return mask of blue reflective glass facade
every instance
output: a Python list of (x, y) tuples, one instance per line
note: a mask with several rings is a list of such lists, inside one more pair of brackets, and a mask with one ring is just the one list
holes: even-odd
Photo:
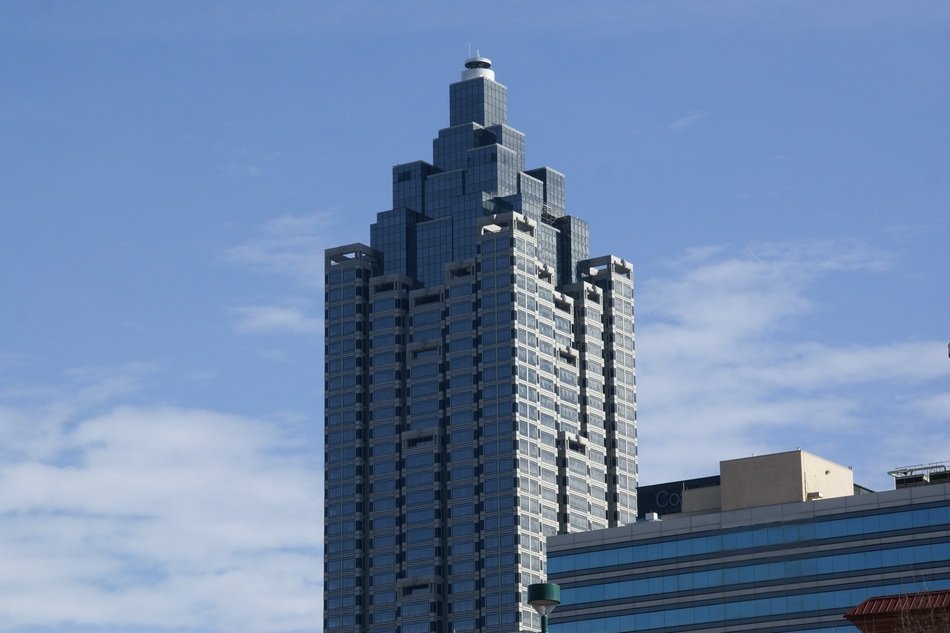
[(950, 588), (950, 485), (942, 484), (828, 500), (690, 517), (685, 516), (601, 532), (588, 538), (555, 537), (549, 541), (549, 579), (561, 584), (562, 603), (553, 620), (552, 633), (655, 631), (750, 631), (801, 632), (854, 630), (842, 617), (844, 612), (870, 597)]
[(506, 124), (506, 87), (496, 82), (487, 60), (472, 59), (460, 81), (450, 86), (450, 127), (440, 130), (433, 144), (433, 163), (415, 161), (393, 167), (393, 208), (379, 213), (371, 229), (371, 245), (352, 244), (326, 250), (325, 428), (326, 432), (324, 631), (333, 632), (440, 633), (538, 631), (539, 619), (525, 601), (526, 586), (545, 579), (545, 538), (550, 535), (622, 525), (635, 521), (637, 472), (635, 366), (632, 268), (626, 260), (611, 256), (590, 258), (588, 224), (565, 212), (564, 175), (548, 167), (524, 170), (524, 135)]

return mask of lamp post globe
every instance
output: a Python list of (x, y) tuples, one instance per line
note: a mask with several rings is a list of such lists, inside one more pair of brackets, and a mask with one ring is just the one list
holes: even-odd
[(534, 608), (541, 617), (541, 633), (548, 633), (548, 616), (560, 602), (560, 586), (554, 583), (537, 583), (528, 586), (528, 604)]

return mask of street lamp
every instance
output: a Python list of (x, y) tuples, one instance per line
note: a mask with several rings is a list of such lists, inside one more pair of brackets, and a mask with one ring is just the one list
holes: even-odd
[(536, 583), (528, 586), (528, 604), (534, 608), (541, 617), (541, 633), (548, 633), (548, 616), (560, 602), (560, 586), (554, 583)]

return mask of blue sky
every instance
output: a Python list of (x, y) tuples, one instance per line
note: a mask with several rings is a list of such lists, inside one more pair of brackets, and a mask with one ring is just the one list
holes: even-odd
[(719, 460), (800, 447), (854, 468), (856, 481), (877, 489), (890, 488), (889, 467), (950, 459), (950, 213), (950, 7), (932, 1), (663, 2), (385, 3), (49, 2), (0, 4), (0, 631), (319, 631), (321, 567), (322, 249), (369, 238), (368, 225), (388, 204), (391, 165), (431, 157), (431, 139), (447, 122), (447, 92), (471, 46), (494, 59), (498, 80), (509, 87), (509, 121), (527, 134), (528, 163), (566, 172), (568, 208), (592, 224), (592, 253), (621, 255), (635, 263), (642, 483), (714, 474)]

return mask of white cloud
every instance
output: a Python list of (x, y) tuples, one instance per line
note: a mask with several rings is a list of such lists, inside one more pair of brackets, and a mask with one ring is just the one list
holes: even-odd
[(265, 361), (280, 363), (288, 362), (290, 359), (290, 355), (285, 350), (273, 349), (261, 349), (257, 351), (258, 357)]
[(672, 131), (676, 132), (684, 130), (695, 125), (710, 115), (710, 113), (701, 111), (694, 111), (681, 117), (680, 117), (668, 124), (668, 128)]
[[(303, 432), (299, 423), (258, 420), (214, 411), (170, 407), (116, 406), (99, 399), (96, 407), (77, 405), (85, 396), (42, 405), (33, 399), (0, 397), (0, 429), (5, 431), (0, 471), (0, 631), (28, 627), (145, 627), (156, 630), (253, 631), (312, 631), (320, 620), (321, 548), (320, 476), (316, 434)], [(11, 432), (10, 425), (28, 426), (38, 420), (47, 439), (39, 447), (33, 432)], [(105, 397), (111, 388), (89, 380), (84, 390)]]
[(0, 372), (13, 370), (23, 366), (29, 361), (29, 356), (22, 353), (16, 353), (4, 351), (0, 351)]
[(307, 316), (301, 309), (287, 306), (264, 305), (266, 306), (243, 306), (232, 309), (238, 319), (234, 326), (236, 331), (244, 333), (281, 332), (288, 332), (298, 334), (306, 334), (319, 333), (323, 331), (323, 320)]
[(59, 450), (59, 430), (84, 412), (94, 411), (117, 398), (131, 393), (139, 389), (144, 379), (152, 369), (145, 364), (129, 364), (117, 369), (94, 367), (77, 368), (68, 372), (69, 383), (65, 385), (12, 385), (0, 391), (0, 459), (10, 456), (29, 459), (46, 460), (55, 458)]
[(282, 158), (284, 152), (278, 151), (264, 152), (251, 150), (241, 147), (237, 148), (224, 145), (216, 147), (217, 153), (223, 161), (219, 168), (224, 176), (237, 180), (259, 177), (272, 163)]
[(258, 236), (227, 250), (224, 256), (226, 261), (245, 266), (258, 271), (285, 276), (300, 284), (310, 288), (320, 288), (323, 282), (323, 250), (334, 243), (332, 232), (334, 225), (331, 214), (318, 212), (304, 215), (284, 215), (265, 224)]
[(931, 417), (937, 418), (948, 424), (948, 428), (950, 428), (950, 392), (938, 393), (924, 397), (914, 403), (921, 415)]
[(947, 408), (935, 385), (950, 372), (940, 341), (891, 341), (883, 344), (845, 345), (814, 339), (809, 331), (797, 327), (805, 316), (819, 309), (812, 287), (829, 274), (871, 273), (888, 267), (891, 257), (854, 241), (812, 241), (751, 245), (738, 254), (715, 248), (697, 249), (670, 263), (660, 277), (649, 280), (638, 289), (638, 367), (641, 469), (643, 484), (716, 473), (719, 460), (800, 447), (855, 467), (857, 480), (881, 489), (890, 485), (885, 473), (898, 463), (950, 458), (950, 434), (946, 433)]

